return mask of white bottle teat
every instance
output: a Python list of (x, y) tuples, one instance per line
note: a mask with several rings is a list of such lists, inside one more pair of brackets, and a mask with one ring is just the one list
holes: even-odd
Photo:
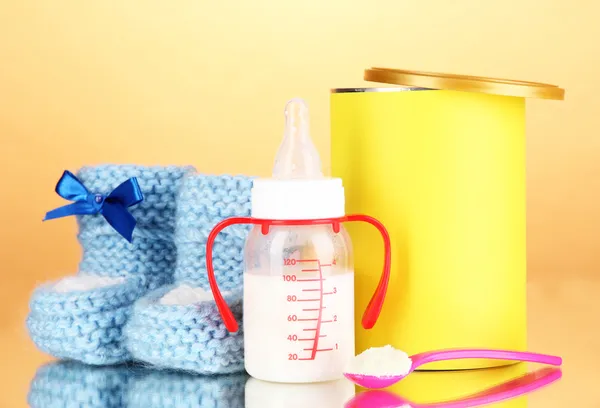
[(287, 103), (285, 109), (285, 119), (286, 117), (284, 137), (275, 158), (272, 176), (277, 179), (319, 179), (323, 178), (319, 154), (311, 139), (310, 133), (309, 114), (308, 106), (304, 100), (299, 98), (294, 98)]
[(252, 217), (266, 219), (288, 220), (334, 218), (344, 216), (344, 191), (341, 179), (324, 177), (322, 172), (319, 154), (310, 137), (309, 110), (305, 101), (299, 98), (295, 98), (287, 102), (285, 110), (285, 131), (283, 140), (277, 152), (271, 178), (262, 178), (254, 179), (251, 193), (252, 207)]

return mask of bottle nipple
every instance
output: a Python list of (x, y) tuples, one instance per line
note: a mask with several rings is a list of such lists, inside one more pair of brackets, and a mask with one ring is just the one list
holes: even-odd
[(308, 106), (305, 101), (299, 98), (294, 98), (286, 103), (285, 114), (286, 120), (284, 137), (276, 155), (272, 176), (277, 179), (319, 179), (323, 178), (319, 154), (310, 137), (309, 120), (309, 111)]

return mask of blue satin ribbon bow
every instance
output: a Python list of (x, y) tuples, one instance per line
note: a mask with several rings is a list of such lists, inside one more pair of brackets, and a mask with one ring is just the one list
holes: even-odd
[(127, 208), (143, 201), (144, 197), (135, 177), (126, 180), (107, 195), (90, 193), (77, 177), (68, 171), (64, 171), (55, 188), (57, 194), (66, 199), (75, 202), (47, 212), (44, 221), (73, 215), (85, 215), (102, 214), (108, 223), (121, 235), (131, 243), (133, 232), (136, 225), (136, 220), (129, 212)]

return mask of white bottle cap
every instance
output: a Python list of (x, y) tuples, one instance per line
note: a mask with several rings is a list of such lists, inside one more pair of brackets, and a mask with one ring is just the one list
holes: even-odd
[(313, 219), (342, 217), (345, 213), (344, 191), (341, 179), (323, 177), (319, 155), (310, 137), (308, 106), (302, 99), (296, 98), (288, 102), (285, 110), (286, 122), (284, 138), (277, 153), (273, 170), (273, 178), (254, 179), (252, 193), (252, 216), (256, 218), (269, 219)]

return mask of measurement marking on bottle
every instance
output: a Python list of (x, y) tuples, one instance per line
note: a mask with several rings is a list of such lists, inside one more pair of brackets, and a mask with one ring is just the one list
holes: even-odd
[(319, 270), (319, 287), (321, 295), (320, 298), (320, 302), (318, 312), (318, 319), (316, 331), (315, 340), (313, 347), (312, 353), (311, 354), (311, 358), (314, 359), (317, 352), (320, 335), (322, 315), (322, 312), (324, 308), (323, 303), (323, 280), (324, 282), (320, 261), (317, 261), (318, 266)]
[[(309, 338), (306, 338), (298, 339), (298, 341), (313, 341), (316, 339), (313, 337)], [(326, 337), (326, 335), (320, 335), (319, 337), (324, 338), (322, 337)]]
[[(333, 262), (325, 264), (318, 259), (292, 259), (290, 258), (284, 261), (285, 265), (294, 265), (304, 263), (296, 271), (304, 273), (314, 273), (317, 275), (301, 277), (300, 273), (283, 275), (284, 281), (292, 283), (297, 282), (318, 282), (318, 288), (311, 284), (303, 285), (307, 288), (299, 288), (303, 293), (306, 292), (305, 298), (295, 295), (287, 295), (287, 302), (319, 302), (319, 304), (306, 304), (307, 308), (298, 308), (303, 312), (318, 312), (318, 317), (305, 317), (301, 318), (295, 314), (288, 316), (288, 321), (292, 322), (316, 322), (316, 327), (307, 328), (303, 328), (302, 332), (311, 337), (302, 337), (299, 335), (294, 335), (288, 336), (288, 340), (295, 342), (311, 342), (301, 349), (306, 357), (302, 358), (297, 354), (291, 354), (291, 360), (308, 361), (315, 360), (317, 353), (322, 352), (334, 351), (338, 347), (327, 348), (327, 345), (320, 344), (320, 339), (327, 337), (327, 334), (320, 334), (323, 330), (321, 323), (334, 323), (337, 319), (329, 317), (329, 320), (323, 320), (323, 310), (327, 308), (324, 301), (324, 295), (332, 295), (337, 293), (336, 287), (328, 288), (329, 292), (324, 291), (325, 284), (323, 282), (327, 280), (323, 275), (323, 267), (332, 267), (336, 264), (335, 259)], [(315, 263), (312, 265), (303, 265), (310, 262)], [(308, 323), (307, 325), (312, 326), (312, 324)], [(310, 352), (310, 356), (306, 355)]]

